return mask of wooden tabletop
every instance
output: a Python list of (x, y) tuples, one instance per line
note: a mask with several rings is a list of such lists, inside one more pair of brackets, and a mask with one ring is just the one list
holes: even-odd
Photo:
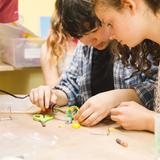
[[(33, 120), (32, 114), (17, 114), (11, 113), (12, 120), (0, 120), (0, 160), (22, 160), (20, 159), (29, 160), (153, 160), (155, 157), (154, 152), (154, 136), (152, 133), (146, 132), (126, 131), (119, 128), (113, 131), (107, 136), (107, 131), (108, 127), (115, 127), (115, 124), (113, 124), (108, 121), (102, 123), (94, 127), (82, 127), (78, 129), (72, 128), (70, 124), (66, 124), (63, 120), (66, 115), (58, 113), (56, 117), (61, 120), (55, 119), (46, 123), (46, 127), (42, 127), (42, 125), (38, 122)], [(116, 142), (116, 137), (128, 143), (128, 147), (124, 147), (117, 143)], [(0, 118), (9, 116), (9, 114), (0, 113)]]

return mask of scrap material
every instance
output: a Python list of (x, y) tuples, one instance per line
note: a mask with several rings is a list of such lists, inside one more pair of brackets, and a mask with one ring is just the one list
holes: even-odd
[(116, 142), (122, 146), (124, 147), (128, 147), (128, 143), (118, 138), (116, 138)]

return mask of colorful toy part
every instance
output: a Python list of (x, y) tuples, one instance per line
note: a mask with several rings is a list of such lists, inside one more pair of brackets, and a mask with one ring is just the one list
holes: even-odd
[(36, 38), (38, 37), (32, 34), (27, 32), (22, 32), (22, 35), (20, 35), (24, 38)]
[(81, 126), (77, 121), (73, 121), (72, 124), (72, 128), (80, 128)]
[(69, 106), (71, 107), (67, 107), (66, 112), (67, 119), (68, 119), (72, 122), (74, 120), (74, 116), (79, 110), (80, 109), (76, 106)]

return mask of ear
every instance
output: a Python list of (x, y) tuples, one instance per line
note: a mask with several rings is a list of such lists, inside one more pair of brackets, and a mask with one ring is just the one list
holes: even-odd
[(130, 14), (134, 14), (133, 15), (136, 13), (138, 2), (140, 0), (121, 0), (122, 8), (127, 9), (132, 13)]

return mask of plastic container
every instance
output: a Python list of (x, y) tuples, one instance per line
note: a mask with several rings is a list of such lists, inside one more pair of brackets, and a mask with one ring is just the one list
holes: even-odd
[(40, 66), (40, 57), (41, 47), (44, 42), (45, 41), (39, 38), (9, 38), (11, 39), (4, 40), (4, 48), (2, 53), (2, 57), (1, 57), (3, 62), (7, 63), (15, 67), (16, 68), (32, 67), (36, 67)]

